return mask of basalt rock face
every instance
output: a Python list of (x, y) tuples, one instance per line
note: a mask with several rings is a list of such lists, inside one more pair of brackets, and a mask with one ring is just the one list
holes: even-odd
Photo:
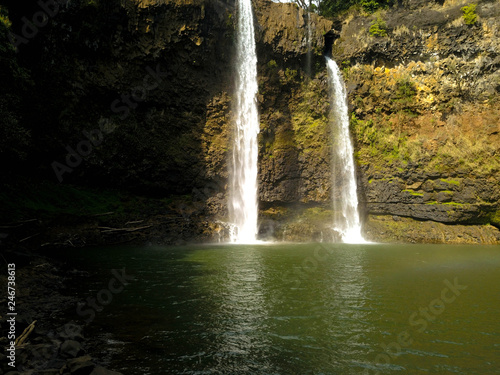
[[(467, 4), (463, 2), (445, 2), (441, 5), (428, 1), (410, 11), (405, 7), (394, 8), (371, 18), (354, 15), (344, 21), (341, 34), (333, 49), (336, 59), (347, 62), (345, 70), (352, 113), (351, 123), (356, 144), (360, 187), (363, 192), (362, 203), (369, 214), (427, 220), (449, 224), (491, 224), (498, 227), (498, 212), (500, 205), (500, 120), (499, 100), (500, 84), (500, 52), (498, 20), (500, 16), (500, 3), (485, 1), (477, 4), (477, 21), (471, 25), (465, 24), (461, 8)], [(367, 26), (385, 20), (386, 36), (376, 37), (369, 35)], [(488, 231), (497, 232), (490, 225)]]
[[(498, 243), (499, 235), (500, 182), (499, 31), (500, 3), (487, 1), (478, 2), (476, 24), (468, 25), (463, 17), (464, 2), (445, 2), (424, 1), (404, 3), (375, 15), (358, 14), (355, 10), (333, 24), (337, 37), (332, 47), (332, 54), (342, 68), (348, 91), (352, 133), (358, 170), (358, 192), (362, 216), (369, 239), (380, 241)], [(301, 237), (324, 238), (332, 215), (329, 205), (337, 190), (331, 185), (330, 135), (328, 89), (322, 61), (318, 59), (309, 79), (303, 66), (295, 73), (289, 66), (280, 70), (273, 63), (261, 69), (262, 142), (261, 147), (261, 196), (265, 217), (279, 221), (278, 237), (293, 240)], [(477, 225), (482, 230), (466, 230), (467, 236), (459, 235), (458, 225)], [(375, 23), (384, 29), (385, 36), (374, 36), (369, 27)], [(311, 214), (320, 209), (323, 223), (314, 222), (310, 231)], [(442, 223), (431, 228), (419, 222)], [(298, 202), (302, 204), (302, 210), (296, 211)]]
[[(491, 1), (477, 1), (477, 23), (465, 25), (460, 8), (467, 4), (455, 1), (400, 1), (396, 7), (369, 16), (353, 10), (343, 18), (331, 21), (315, 15), (309, 16), (296, 5), (254, 1), (258, 63), (260, 130), (259, 141), (259, 190), (262, 236), (287, 240), (332, 240), (329, 225), (332, 217), (331, 202), (337, 191), (332, 185), (330, 103), (324, 56), (324, 35), (333, 29), (331, 51), (343, 72), (348, 91), (352, 133), (355, 149), (361, 215), (368, 235), (373, 240), (425, 241), (430, 227), (420, 223), (437, 223), (427, 241), (498, 242), (500, 186), (499, 31), (500, 3)], [(24, 121), (32, 124), (30, 152), (39, 173), (57, 181), (53, 161), (60, 163), (59, 176), (63, 183), (104, 185), (171, 199), (164, 208), (183, 217), (192, 226), (203, 228), (203, 239), (220, 238), (223, 228), (214, 222), (227, 220), (227, 178), (231, 149), (233, 68), (236, 33), (236, 3), (232, 0), (128, 0), (123, 2), (70, 2), (26, 45), (20, 45), (18, 59), (30, 68), (34, 84), (33, 111)], [(78, 162), (70, 156), (93, 133), (94, 147)], [(483, 226), (460, 240), (450, 225)], [(20, 33), (22, 13), (12, 8), (13, 30)], [(371, 36), (370, 26), (376, 23), (386, 36)]]
[[(215, 169), (225, 171), (218, 160), (210, 159), (210, 145), (217, 142), (218, 128), (207, 142), (204, 137), (227, 111), (227, 92), (232, 85), (231, 61), (234, 41), (234, 2), (212, 1), (150, 1), (128, 0), (104, 2), (75, 1), (60, 7), (58, 14), (27, 44), (19, 46), (19, 55), (30, 67), (36, 86), (36, 100), (31, 109), (38, 125), (32, 134), (38, 141), (32, 153), (41, 155), (39, 169), (55, 181), (78, 184), (85, 183), (122, 187), (146, 194), (166, 195), (173, 194), (191, 194), (194, 187), (202, 186), (209, 180)], [(21, 34), (21, 23), (15, 22), (26, 14), (10, 12), (14, 32)], [(80, 142), (87, 142), (91, 138), (94, 148), (90, 151)]]
[[(422, 242), (499, 243), (498, 219), (500, 204), (500, 80), (499, 31), (500, 3), (488, 1), (477, 2), (477, 22), (466, 25), (462, 9), (468, 3), (423, 1), (405, 3), (374, 15), (359, 14), (355, 10), (333, 24), (337, 37), (332, 47), (332, 54), (342, 68), (348, 91), (352, 133), (358, 170), (360, 207), (368, 237), (373, 240), (404, 240)], [(296, 74), (290, 67), (279, 68), (274, 64), (261, 68), (262, 143), (261, 148), (261, 196), (265, 217), (284, 223), (277, 232), (280, 237), (296, 240), (301, 231), (317, 239), (329, 232), (326, 223), (331, 219), (330, 202), (337, 190), (331, 185), (330, 134), (328, 91), (322, 60), (317, 59), (310, 78), (302, 65)], [(313, 233), (306, 227), (311, 224), (311, 213), (322, 209), (323, 224), (313, 223)], [(467, 236), (459, 235), (458, 225), (477, 225), (482, 231), (466, 230)], [(385, 30), (378, 35), (369, 28), (374, 24)], [(442, 223), (431, 228), (418, 222)], [(302, 203), (303, 210), (297, 213), (297, 203)], [(296, 212), (287, 219), (286, 210)], [(398, 225), (399, 231), (391, 230), (391, 225)]]

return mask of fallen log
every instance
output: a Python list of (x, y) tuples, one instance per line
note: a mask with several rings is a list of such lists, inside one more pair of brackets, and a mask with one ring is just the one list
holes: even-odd
[(15, 346), (18, 347), (22, 346), (30, 334), (33, 330), (35, 326), (36, 320), (34, 320), (23, 332), (15, 341)]
[(41, 234), (42, 233), (37, 233), (35, 234), (30, 236), (22, 239), (18, 242), (20, 243), (26, 241)]
[(98, 227), (98, 229), (101, 229), (101, 233), (105, 233), (122, 232), (133, 232), (142, 230), (147, 229), (152, 227), (152, 225), (150, 225), (146, 226), (133, 228), (118, 228), (102, 227)]

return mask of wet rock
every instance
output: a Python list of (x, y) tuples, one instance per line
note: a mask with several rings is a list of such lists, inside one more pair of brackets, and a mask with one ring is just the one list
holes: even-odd
[(82, 334), (82, 327), (72, 323), (68, 323), (63, 326), (57, 329), (57, 336), (59, 339), (66, 340), (72, 340), (80, 342), (83, 342), (84, 338)]
[(444, 202), (451, 202), (454, 195), (453, 192), (447, 191), (440, 191), (436, 196), (436, 201), (441, 203)]
[(89, 374), (92, 375), (124, 375), (121, 373), (117, 372), (106, 369), (100, 366), (98, 366), (94, 368), (94, 370)]
[(78, 356), (83, 354), (83, 350), (81, 344), (77, 341), (71, 340), (67, 340), (62, 343), (60, 349), (60, 355), (66, 358), (74, 358)]
[(410, 218), (400, 218), (397, 220), (390, 216), (385, 216), (370, 215), (366, 225), (366, 235), (367, 239), (377, 242), (400, 242), (423, 243), (443, 243), (458, 244), (462, 243), (473, 244), (495, 244), (500, 242), (500, 230), (490, 225), (481, 226), (455, 225), (452, 226), (431, 221), (416, 221)]
[(65, 370), (71, 374), (76, 375), (89, 375), (93, 370), (96, 366), (89, 355), (84, 356), (68, 360), (63, 370)]

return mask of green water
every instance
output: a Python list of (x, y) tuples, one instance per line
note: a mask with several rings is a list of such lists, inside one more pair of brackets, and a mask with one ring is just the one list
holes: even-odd
[[(280, 244), (243, 246), (228, 245), (168, 248), (159, 247), (137, 248), (111, 248), (86, 250), (75, 255), (75, 267), (91, 271), (90, 283), (78, 283), (73, 292), (84, 300), (96, 296), (113, 279), (110, 269), (124, 269), (135, 278), (103, 308), (87, 326), (86, 334), (108, 343), (92, 349), (108, 359), (110, 368), (131, 374), (500, 374), (500, 246), (489, 246)], [(83, 319), (74, 312), (75, 320)]]

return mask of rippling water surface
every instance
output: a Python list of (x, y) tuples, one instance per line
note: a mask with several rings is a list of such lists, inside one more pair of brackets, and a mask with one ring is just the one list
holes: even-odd
[[(267, 245), (263, 244), (178, 247), (120, 247), (85, 250), (75, 255), (75, 266), (91, 272), (90, 285), (78, 284), (73, 291), (85, 301), (89, 297), (96, 297), (113, 276), (109, 270), (125, 268), (135, 279), (113, 298), (86, 328), (87, 335), (105, 341), (108, 345), (92, 349), (105, 354), (110, 367), (127, 374), (460, 374), (500, 374), (500, 246), (489, 246), (287, 244)], [(75, 320), (82, 319), (74, 312)]]

